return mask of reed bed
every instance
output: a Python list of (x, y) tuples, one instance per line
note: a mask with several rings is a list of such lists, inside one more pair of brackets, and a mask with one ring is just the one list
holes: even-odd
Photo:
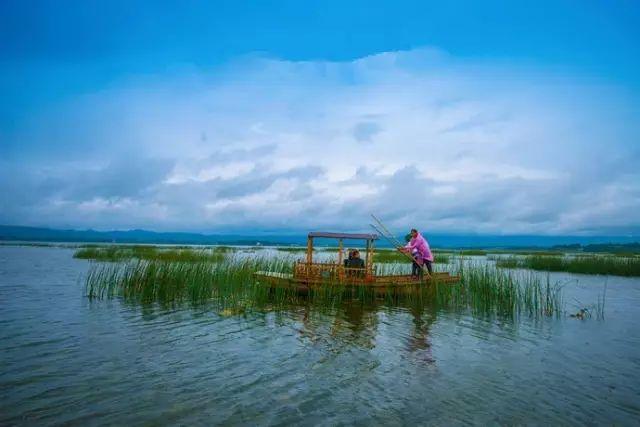
[(636, 257), (598, 256), (590, 256), (570, 257), (548, 256), (535, 256), (517, 257), (513, 256), (496, 260), (496, 266), (502, 268), (523, 268), (544, 271), (577, 273), (584, 274), (595, 274), (625, 276), (640, 276), (640, 258)]
[(237, 248), (229, 246), (219, 245), (221, 246), (216, 246), (212, 248), (213, 250), (214, 251), (220, 253), (231, 253), (236, 251), (238, 249)]
[(487, 255), (488, 252), (486, 250), (474, 249), (469, 249), (465, 250), (462, 250), (455, 252), (459, 255), (466, 256), (483, 256)]
[(228, 251), (225, 247), (220, 248), (206, 249), (183, 249), (169, 248), (165, 249), (152, 246), (114, 246), (83, 247), (77, 250), (74, 254), (75, 258), (92, 260), (106, 262), (118, 262), (132, 259), (165, 261), (176, 262), (218, 262), (223, 260)]
[(219, 295), (227, 295), (227, 291), (232, 290), (227, 296), (240, 298), (249, 289), (246, 285), (253, 282), (253, 274), (261, 269), (268, 269), (285, 273), (290, 269), (290, 263), (281, 259), (247, 259), (243, 260), (238, 258), (217, 262), (209, 262), (203, 261), (195, 262), (156, 260), (131, 260), (127, 262), (112, 264), (95, 263), (91, 266), (86, 282), (86, 293), (91, 298), (107, 298), (117, 296), (147, 302), (177, 302), (188, 300), (193, 302), (204, 301)]
[(304, 253), (306, 250), (306, 248), (300, 247), (276, 247), (277, 251), (281, 252), (296, 253)]
[(484, 256), (493, 257), (499, 255), (528, 255), (551, 256), (561, 256), (565, 254), (565, 252), (553, 250), (536, 250), (514, 249), (465, 249), (457, 250), (448, 249), (440, 251), (447, 253), (464, 256)]
[(551, 256), (563, 256), (565, 252), (553, 250), (529, 250), (515, 249), (513, 250), (489, 250), (488, 252), (491, 254), (504, 254), (525, 255)]
[(444, 291), (436, 290), (440, 301), (445, 305), (450, 304), (469, 307), (475, 312), (495, 312), (502, 315), (511, 316), (517, 316), (525, 314), (532, 316), (558, 316), (563, 313), (564, 307), (561, 284), (551, 283), (548, 275), (544, 282), (538, 275), (532, 274), (518, 275), (503, 271), (491, 266), (460, 263), (456, 274), (461, 276), (460, 286), (447, 287), (446, 285), (435, 285), (439, 288), (443, 287)]
[[(374, 262), (379, 263), (409, 263), (411, 262), (406, 255), (396, 250), (378, 249), (374, 254)], [(442, 264), (446, 264), (450, 262), (450, 257), (448, 253), (439, 253), (434, 252), (434, 259), (436, 263)]]
[[(489, 266), (460, 262), (455, 273), (462, 277), (458, 284), (431, 283), (406, 293), (397, 293), (390, 290), (385, 294), (374, 294), (370, 288), (360, 286), (353, 287), (338, 283), (327, 283), (302, 297), (293, 288), (272, 288), (254, 279), (254, 273), (260, 270), (283, 273), (291, 273), (291, 257), (278, 257), (246, 259), (231, 257), (218, 262), (182, 262), (136, 259), (118, 263), (96, 263), (92, 265), (86, 280), (86, 293), (89, 298), (107, 298), (120, 297), (131, 301), (169, 305), (184, 303), (200, 304), (213, 302), (228, 312), (237, 313), (254, 310), (289, 308), (293, 305), (309, 307), (320, 310), (333, 309), (346, 301), (358, 304), (383, 303), (393, 306), (411, 304), (428, 305), (451, 310), (468, 310), (477, 314), (513, 317), (525, 314), (531, 316), (559, 316), (563, 311), (562, 293), (559, 285), (541, 281), (535, 274), (520, 276)], [(391, 274), (406, 274), (407, 264), (377, 264), (378, 273)]]
[(482, 249), (433, 249), (433, 251), (439, 253), (443, 253), (451, 255), (472, 256), (483, 256), (488, 255), (489, 251)]

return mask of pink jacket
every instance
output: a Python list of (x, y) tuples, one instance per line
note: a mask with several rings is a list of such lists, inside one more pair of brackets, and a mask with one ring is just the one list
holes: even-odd
[(405, 247), (410, 250), (417, 249), (418, 253), (422, 259), (427, 260), (433, 262), (433, 256), (430, 250), (429, 244), (423, 236), (419, 232), (416, 237), (411, 239)]

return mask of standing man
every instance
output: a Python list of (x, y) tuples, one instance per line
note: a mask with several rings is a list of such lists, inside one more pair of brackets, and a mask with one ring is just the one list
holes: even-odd
[(432, 269), (433, 256), (428, 243), (424, 237), (415, 229), (411, 229), (410, 233), (411, 238), (407, 245), (400, 249), (402, 251), (411, 254), (412, 258), (414, 259), (412, 267), (412, 276), (422, 278), (423, 271), (422, 266), (426, 264), (426, 268), (431, 275)]

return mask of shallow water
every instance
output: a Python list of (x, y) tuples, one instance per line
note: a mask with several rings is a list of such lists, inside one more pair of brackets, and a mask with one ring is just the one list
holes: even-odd
[(0, 424), (51, 424), (87, 422), (94, 424), (365, 424), (520, 424), (638, 424), (640, 412), (640, 279), (551, 273), (550, 280), (564, 280), (567, 309), (595, 302), (607, 280), (606, 320), (568, 318), (535, 320), (524, 318), (517, 320), (472, 317), (468, 314), (403, 307), (345, 305), (331, 313), (319, 314), (299, 306), (284, 312), (249, 313), (244, 316), (224, 316), (211, 309), (168, 309), (128, 304), (118, 300), (88, 301), (83, 295), (83, 279), (90, 262), (73, 259), (71, 248), (0, 247)]

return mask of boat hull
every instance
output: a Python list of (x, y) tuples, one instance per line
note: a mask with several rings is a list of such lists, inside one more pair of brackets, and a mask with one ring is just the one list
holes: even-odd
[(331, 287), (347, 290), (354, 290), (360, 288), (368, 289), (379, 294), (398, 294), (415, 292), (425, 286), (436, 284), (452, 284), (460, 281), (460, 276), (453, 276), (448, 273), (434, 273), (428, 278), (419, 279), (409, 275), (400, 275), (378, 276), (366, 278), (349, 277), (342, 280), (329, 280), (317, 278), (296, 277), (292, 274), (260, 271), (254, 274), (255, 280), (272, 288), (283, 288), (293, 290), (300, 294), (307, 294), (311, 291), (324, 289)]

